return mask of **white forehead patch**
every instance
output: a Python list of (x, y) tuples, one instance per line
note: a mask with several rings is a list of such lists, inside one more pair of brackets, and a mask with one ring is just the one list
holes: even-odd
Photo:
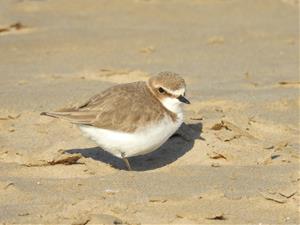
[(177, 96), (184, 95), (185, 91), (185, 88), (183, 88), (173, 91), (175, 90), (171, 90), (169, 89), (164, 87), (165, 90), (169, 93), (175, 96)]

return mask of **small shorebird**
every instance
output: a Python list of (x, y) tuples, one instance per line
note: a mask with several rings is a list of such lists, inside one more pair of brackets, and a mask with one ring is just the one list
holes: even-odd
[(152, 77), (146, 82), (141, 81), (132, 83), (122, 84), (114, 86), (91, 98), (83, 104), (77, 107), (68, 108), (52, 112), (43, 112), (40, 114), (67, 120), (78, 125), (84, 135), (95, 141), (101, 148), (115, 156), (123, 159), (128, 169), (132, 170), (127, 158), (133, 156), (142, 155), (154, 151), (159, 147), (179, 128), (183, 121), (183, 116), (182, 103), (191, 104), (185, 97), (186, 86), (184, 79), (177, 74), (170, 72), (162, 72), (157, 75)]

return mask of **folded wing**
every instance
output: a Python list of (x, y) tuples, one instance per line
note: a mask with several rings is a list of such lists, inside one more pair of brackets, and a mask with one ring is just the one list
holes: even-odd
[[(63, 109), (53, 112), (44, 112), (40, 114), (71, 121), (71, 123), (89, 125), (105, 129), (117, 130), (127, 132), (132, 132), (142, 123), (149, 121), (149, 115), (141, 112), (147, 110), (153, 111), (149, 108), (158, 102), (153, 102), (150, 104), (145, 104), (145, 101), (150, 99), (153, 101), (153, 99), (150, 95), (144, 82), (136, 82), (134, 83), (118, 85), (108, 89), (100, 94), (94, 96), (80, 106)], [(152, 112), (156, 114), (159, 112)]]

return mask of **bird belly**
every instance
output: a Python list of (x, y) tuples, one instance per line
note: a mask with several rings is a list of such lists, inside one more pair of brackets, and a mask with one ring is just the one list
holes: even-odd
[(106, 151), (120, 158), (122, 157), (122, 153), (126, 157), (141, 155), (148, 153), (155, 150), (168, 140), (169, 137), (178, 129), (182, 122), (181, 116), (175, 123), (170, 117), (166, 117), (158, 122), (139, 129), (133, 133), (129, 133), (93, 127), (92, 126), (80, 125), (81, 131), (87, 136), (93, 140), (102, 148)]

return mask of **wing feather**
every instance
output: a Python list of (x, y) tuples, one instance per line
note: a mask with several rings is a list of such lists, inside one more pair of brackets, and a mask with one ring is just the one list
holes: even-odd
[[(99, 128), (116, 130), (129, 132), (135, 130), (142, 123), (149, 121), (151, 116), (158, 117), (164, 116), (158, 111), (152, 110), (159, 107), (153, 107), (156, 103), (160, 108), (160, 103), (151, 96), (145, 82), (134, 82), (136, 83), (123, 84), (112, 87), (101, 93), (92, 97), (86, 102), (77, 107), (62, 109), (55, 112), (46, 112), (42, 114), (45, 115), (67, 120), (75, 124), (80, 124), (91, 125)], [(150, 115), (144, 112), (148, 112), (153, 115)], [(144, 103), (150, 101), (148, 105)]]

